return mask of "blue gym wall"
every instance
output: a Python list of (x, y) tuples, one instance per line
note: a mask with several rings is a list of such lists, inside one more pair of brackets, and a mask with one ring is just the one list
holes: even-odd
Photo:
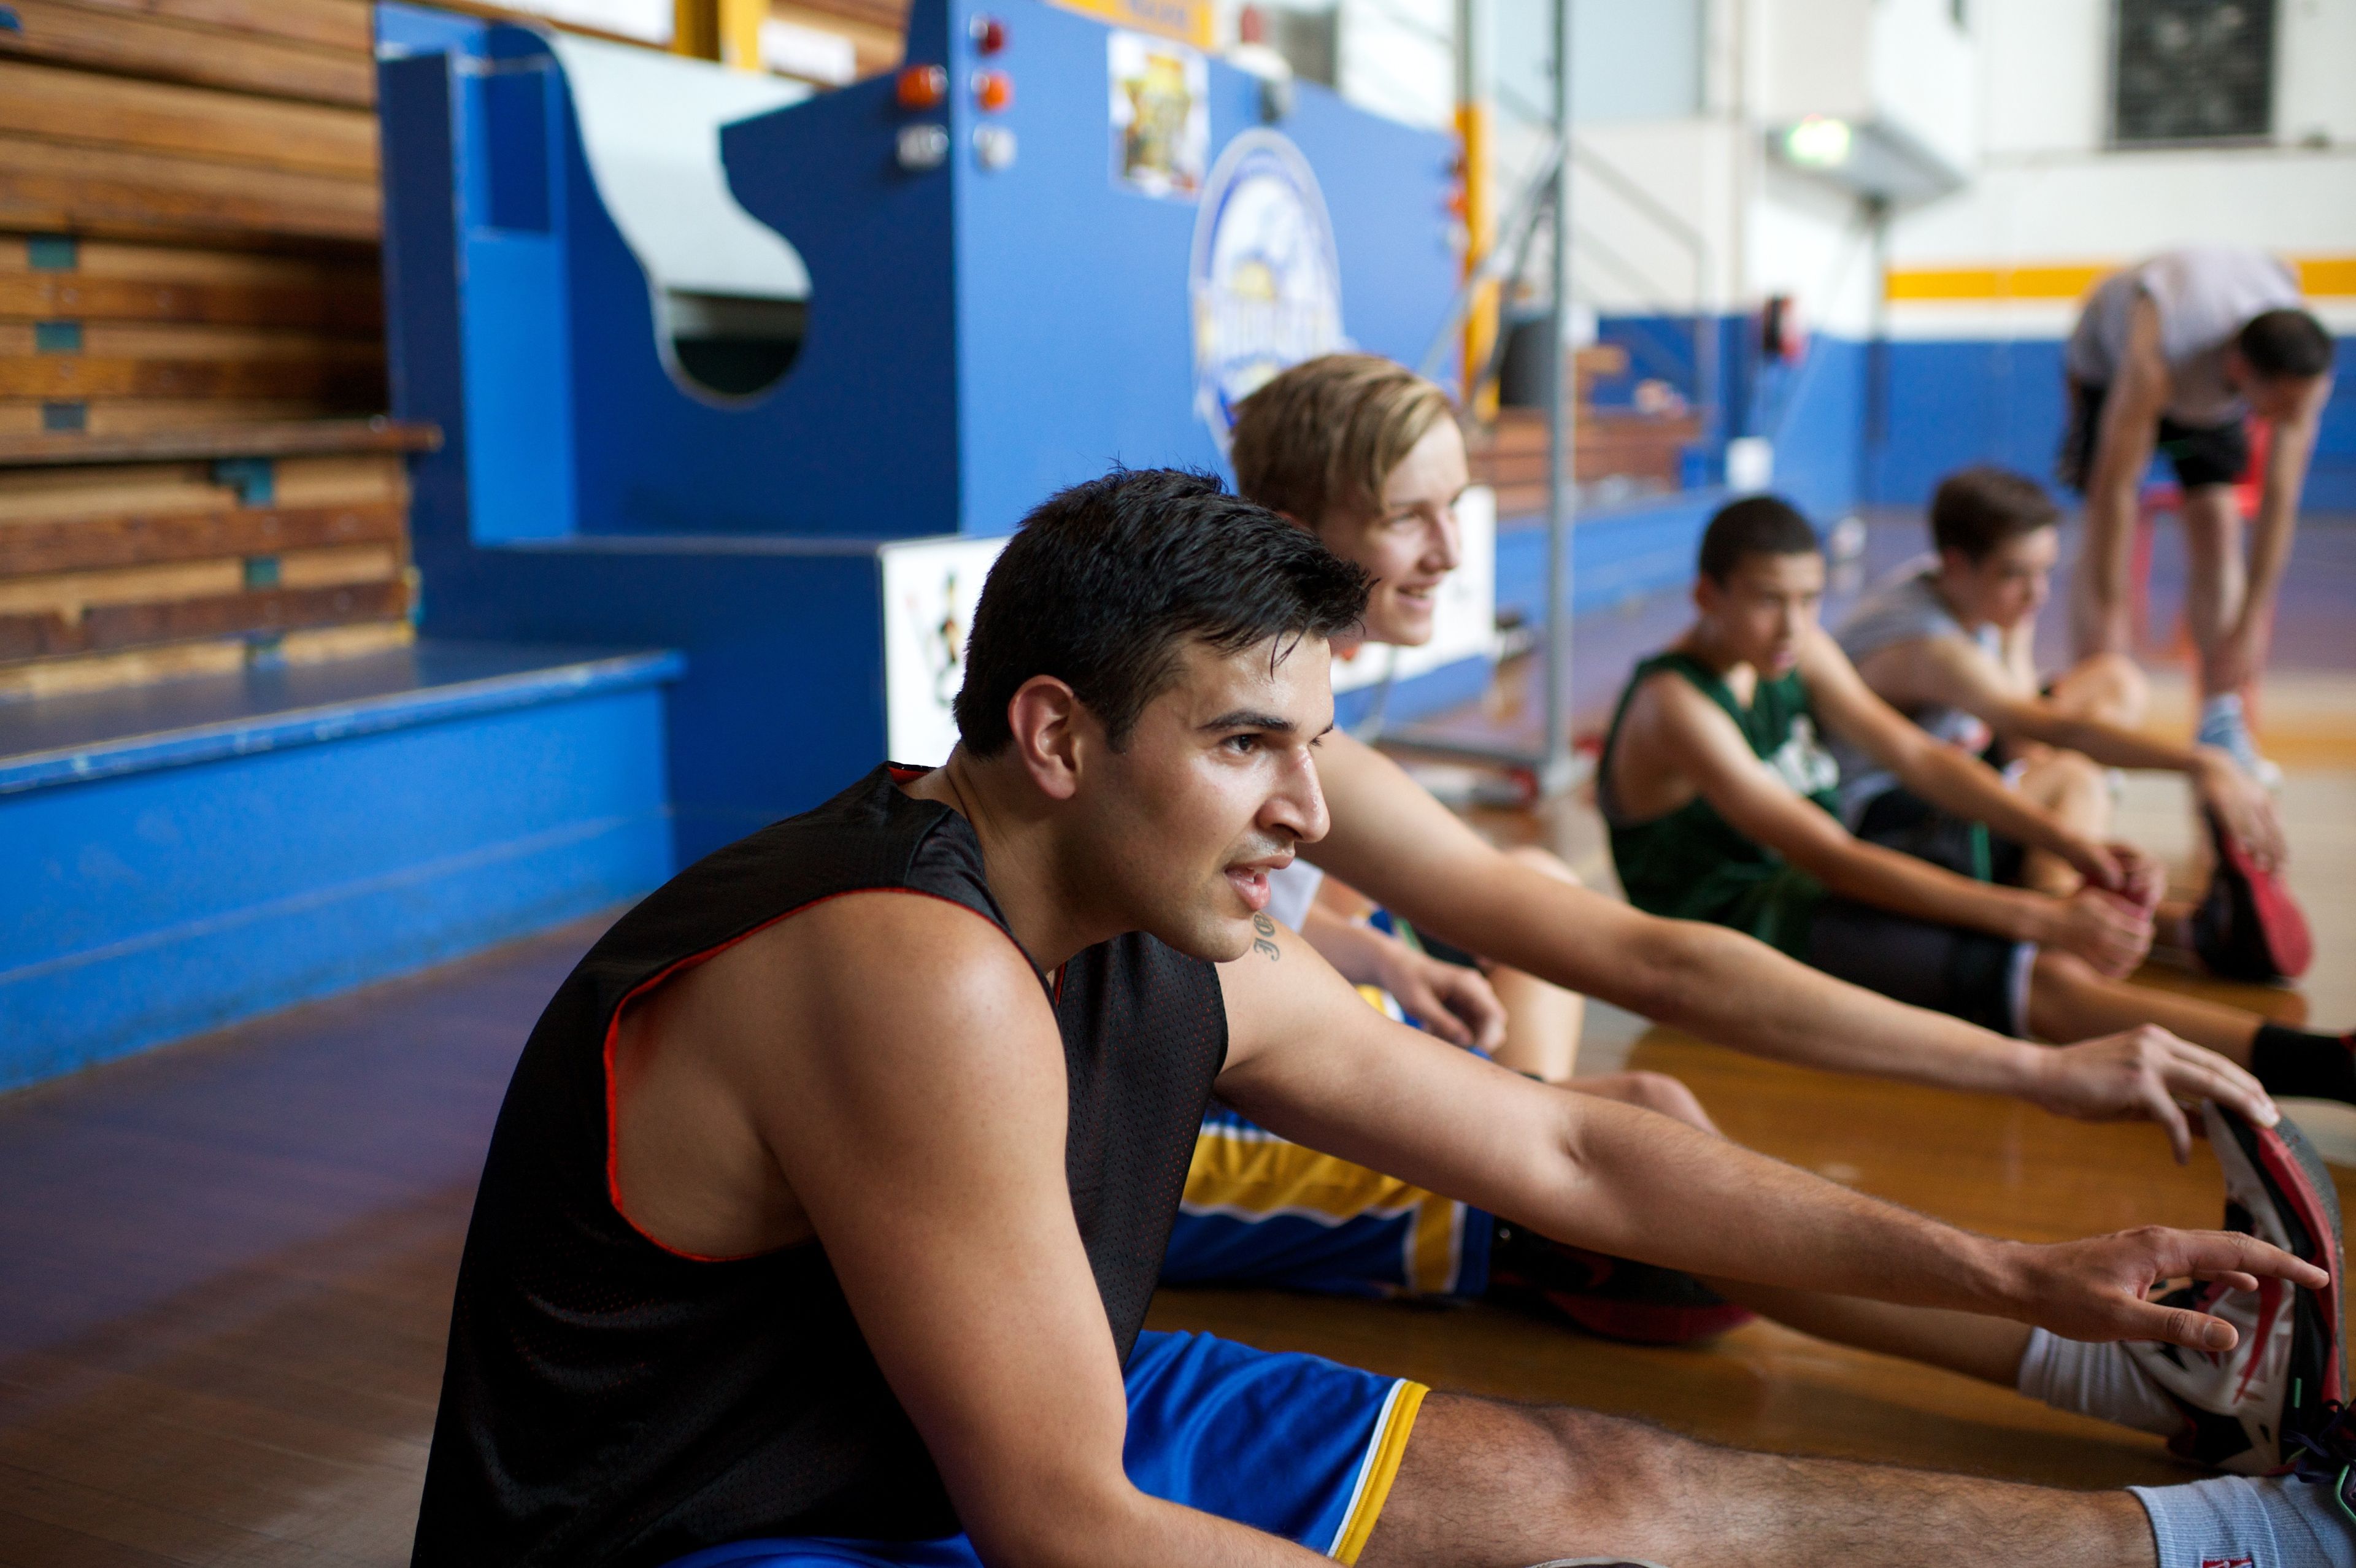
[[(1879, 344), (1818, 332), (1796, 366), (1762, 358), (1753, 345), (1757, 320), (1739, 315), (1719, 318), (1719, 428), (1726, 435), (1765, 435), (1775, 446), (1774, 485), (1823, 523), (1866, 504), (1917, 506), (1926, 503), (1941, 476), (1967, 464), (1995, 462), (2051, 482), (2066, 414), (2061, 340), (1894, 340)], [(1594, 383), (1596, 400), (1607, 405), (1626, 402), (1637, 380), (1657, 377), (1689, 393), (1695, 383), (1692, 317), (1650, 315), (1603, 318), (1598, 336), (1630, 350), (1629, 372)], [(2326, 410), (2304, 496), (2305, 508), (2317, 512), (2356, 512), (2356, 377), (2341, 374)], [(2340, 365), (2356, 365), (2356, 338), (2340, 341)], [(1694, 476), (1706, 481), (1718, 475), (1704, 460)]]
[[(1970, 463), (2000, 463), (2050, 482), (2066, 414), (2062, 341), (1906, 340), (1889, 344), (1889, 439), (1868, 453), (1867, 498), (1885, 504), (1918, 505), (1926, 501), (1941, 475)], [(2356, 512), (2356, 379), (2343, 368), (2326, 410), (2304, 496), (2305, 508), (2317, 512)], [(2356, 338), (2339, 340), (2340, 365), (2356, 367)]]

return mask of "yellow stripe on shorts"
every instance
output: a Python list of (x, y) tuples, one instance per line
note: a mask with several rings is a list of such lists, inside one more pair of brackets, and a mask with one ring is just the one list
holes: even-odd
[(1405, 1379), (1396, 1382), (1371, 1440), (1343, 1527), (1327, 1556), (1346, 1565), (1355, 1563), (1377, 1523), (1398, 1470), (1422, 1400), (1429, 1392), (1426, 1386)]

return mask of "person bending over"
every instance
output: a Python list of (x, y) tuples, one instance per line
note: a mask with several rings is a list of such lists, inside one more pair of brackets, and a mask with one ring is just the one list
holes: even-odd
[[(2230, 1477), (2136, 1494), (2080, 1494), (1841, 1462), (1740, 1454), (1574, 1409), (1501, 1404), (1199, 1336), (1141, 1331), (1199, 1115), (1214, 1093), (1279, 1132), (1404, 1174), (1552, 1234), (1685, 1267), (2008, 1317), (2086, 1340), (2145, 1337), (2213, 1354), (2238, 1338), (2206, 1305), (2147, 1301), (2156, 1281), (2189, 1275), (2337, 1324), (2336, 1249), (2310, 1244), (2324, 1268), (2245, 1233), (2147, 1230), (2047, 1246), (1994, 1241), (1937, 1224), (1638, 1109), (1542, 1085), (1383, 1019), (1265, 910), (1268, 876), (1326, 826), (1312, 748), (1332, 721), (1326, 643), (1362, 612), (1363, 579), (1297, 529), (1193, 476), (1149, 471), (1079, 485), (1043, 505), (994, 565), (977, 611), (952, 758), (929, 774), (880, 767), (828, 803), (708, 856), (626, 913), (561, 987), (524, 1049), (493, 1135), (464, 1253), (413, 1560), (422, 1564), (986, 1563), (997, 1568), (1525, 1563), (1600, 1552), (1694, 1567), (1768, 1561), (1922, 1563), (1964, 1541), (2012, 1563), (2191, 1566), (2191, 1553), (2299, 1531), (2347, 1551), (2351, 1537), (2301, 1483)], [(2291, 1141), (2219, 1115), (2218, 1132), (2275, 1191), (2264, 1211), (2329, 1223)], [(2314, 1411), (2320, 1375), (2267, 1413), (2272, 1448), (2356, 1449)]]
[[(2129, 583), (2139, 492), (2156, 448), (2168, 455), (2179, 481), (2188, 559), (2186, 619), (2199, 655), (2200, 741), (2231, 752), (2252, 773), (2261, 768), (2245, 720), (2243, 694), (2261, 674), (2274, 600), (2292, 547), (2302, 487), (2330, 388), (2334, 342), (2304, 304), (2292, 271), (2276, 258), (2247, 248), (2206, 245), (2170, 251), (2106, 276), (2090, 293), (2064, 352), (2072, 408), (2058, 468), (2063, 483), (2085, 496), (2085, 531), (2072, 603), (2075, 656), (2131, 652)], [(2251, 461), (2244, 421), (2253, 416), (2272, 425), (2255, 531), (2245, 565), (2234, 485)]]
[[(2147, 688), (2139, 669), (2122, 653), (2092, 654), (2040, 688), (2033, 645), (2035, 624), (2059, 551), (2059, 511), (2035, 480), (1996, 467), (1973, 467), (1946, 477), (1936, 490), (1929, 514), (1936, 556), (1905, 564), (1859, 603), (1835, 635), (1868, 688), (1934, 737), (2005, 766), (2007, 781), (2085, 837), (2098, 841), (2108, 833), (2112, 797), (2102, 767), (2168, 770), (2186, 775), (2208, 826), (2216, 858), (2209, 889), (2198, 903), (2161, 901), (2156, 911), (2156, 941), (2223, 977), (2264, 982), (2302, 974), (2313, 952), (2304, 916), (2276, 875), (2286, 850), (2271, 797), (2224, 748), (2162, 742), (2138, 731)], [(1978, 831), (1943, 816), (1857, 749), (1836, 739), (1844, 821), (1863, 837), (1886, 842), (1896, 833)], [(2029, 851), (2019, 872), (2025, 885), (2066, 897), (2082, 884), (2077, 869), (2044, 851)]]
[[(1711, 519), (1701, 547), (1694, 624), (1673, 648), (1640, 664), (1619, 702), (1599, 768), (1598, 795), (1622, 884), (1639, 907), (1747, 929), (1830, 974), (2013, 1034), (2056, 1040), (2153, 1022), (2248, 1067), (2272, 1093), (2356, 1100), (2351, 1039), (2287, 1029), (2241, 1009), (2119, 979), (2142, 956), (2159, 884), (2121, 874), (2126, 850), (2094, 844), (2008, 789), (1985, 762), (1932, 738), (1874, 695), (1816, 620), (1826, 570), (1810, 525), (1783, 501), (1762, 496), (1730, 504)], [(1920, 857), (1950, 847), (1909, 835), (1902, 851), (1851, 835), (1837, 816), (1838, 768), (1819, 743), (1820, 732), (1855, 747), (1920, 797), (2006, 841), (2048, 850), (2091, 880), (2069, 898), (1995, 881), (1996, 865), (1973, 864), (1972, 844), (1950, 865)]]

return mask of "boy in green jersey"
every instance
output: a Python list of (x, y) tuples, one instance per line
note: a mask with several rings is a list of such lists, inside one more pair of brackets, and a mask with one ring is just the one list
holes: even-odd
[[(2152, 1022), (2251, 1068), (2271, 1092), (2356, 1100), (2351, 1039), (2285, 1029), (2242, 1009), (2126, 982), (2148, 948), (2163, 879), (2156, 861), (2130, 846), (2097, 843), (2006, 785), (1984, 761), (1919, 729), (1872, 692), (1817, 621), (1826, 568), (1810, 525), (1785, 502), (1760, 496), (1730, 505), (1710, 521), (1700, 552), (1696, 622), (1674, 647), (1639, 666), (1615, 712), (1597, 782), (1616, 867), (1630, 900), (1643, 910), (1741, 928), (1825, 971), (1888, 995), (2018, 1035), (2063, 1040)], [(1839, 770), (1819, 741), (1828, 738), (1870, 758), (1917, 797), (1987, 832), (1958, 838), (1944, 856), (1917, 835), (1900, 849), (1850, 834), (1836, 811)], [(2024, 849), (2042, 850), (2076, 869), (2083, 883), (2066, 897), (2008, 883)]]

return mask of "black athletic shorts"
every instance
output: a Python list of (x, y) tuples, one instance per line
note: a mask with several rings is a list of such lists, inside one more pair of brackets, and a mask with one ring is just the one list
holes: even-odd
[[(2168, 457), (2180, 487), (2186, 490), (2209, 485), (2234, 484), (2248, 467), (2250, 450), (2246, 430), (2241, 421), (2217, 426), (2191, 426), (2163, 416), (2157, 430), (2156, 448)], [(2107, 388), (2072, 380), (2071, 418), (2057, 463), (2057, 477), (2065, 485), (2083, 494), (2090, 478)]]
[[(1961, 927), (1917, 919), (1830, 895), (1820, 904), (1810, 927), (1807, 962), (1822, 971), (1902, 1002), (1940, 1011), (2007, 1035), (2026, 1034), (2027, 986), (2035, 946)], [(2019, 847), (1987, 834), (1985, 828), (1942, 812), (1902, 789), (1892, 789), (1868, 804), (1857, 837), (1982, 881), (2018, 883), (2022, 856)]]

